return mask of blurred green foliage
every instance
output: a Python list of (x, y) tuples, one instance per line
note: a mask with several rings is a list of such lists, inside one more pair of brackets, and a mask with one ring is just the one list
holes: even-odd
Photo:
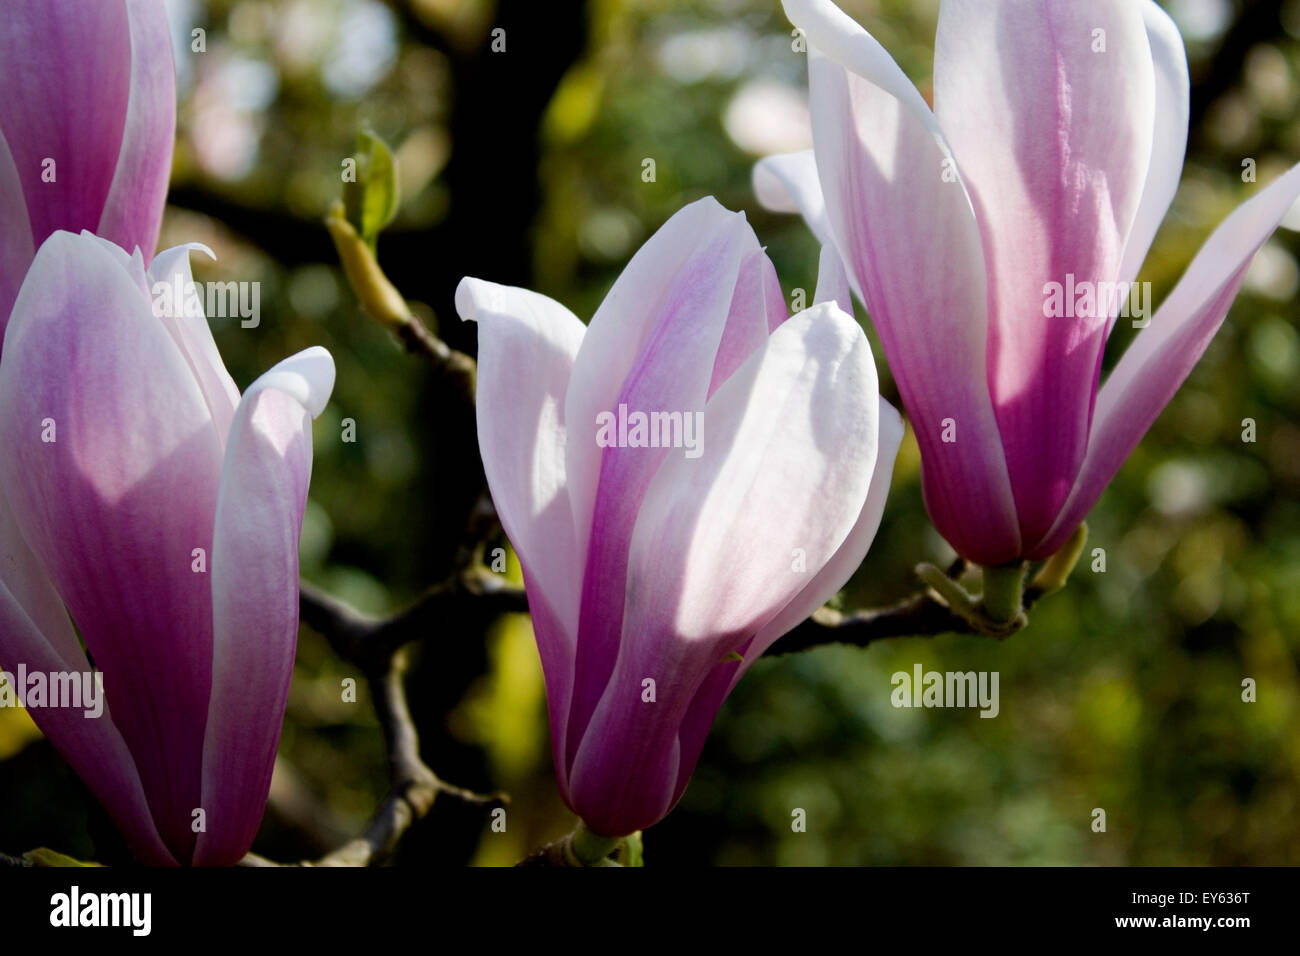
[[(1092, 513), (1086, 555), (1067, 588), (1034, 608), (1030, 628), (1001, 643), (968, 636), (890, 641), (865, 650), (837, 647), (759, 662), (726, 703), (680, 808), (644, 836), (651, 864), (1300, 864), (1300, 328), (1296, 234), (1284, 228), (1266, 247), (1211, 348)], [(554, 36), (509, 35), (507, 51), (488, 61), (489, 31), (513, 6), (466, 0), (178, 0), (173, 4), (182, 94), (173, 199), (161, 245), (198, 238), (218, 250), (218, 263), (195, 262), (199, 279), (261, 280), (263, 323), (256, 331), (214, 319), (217, 342), (241, 388), (284, 355), (316, 343), (329, 347), (339, 367), (335, 397), (317, 425), (314, 473), (302, 549), (303, 576), (368, 612), (394, 611), (442, 573), (432, 540), (443, 506), (430, 475), (476, 469), (476, 463), (442, 458), (427, 429), (442, 413), (425, 368), (359, 314), (319, 226), (360, 128), (369, 125), (397, 150), (402, 204), (378, 251), (428, 264), (429, 286), (394, 276), (427, 317), (461, 338), (447, 307), (456, 277), (438, 271), (454, 250), (441, 226), (479, 201), (462, 176), (453, 194), (442, 171), (472, 136), (507, 154), (534, 131), (500, 127), (493, 111), (455, 120), (476, 70), (515, 70), (509, 83), (536, 82), (518, 62), (562, 48)], [(628, 256), (681, 204), (707, 194), (747, 212), (789, 295), (814, 288), (817, 249), (799, 220), (759, 210), (748, 181), (758, 154), (803, 146), (805, 67), (777, 0), (590, 0), (581, 13), (587, 37), (537, 116), (536, 208), (518, 210), (528, 253), (532, 275), (499, 276), (492, 260), (473, 265), (483, 276), (529, 284), (589, 318)], [(1143, 272), (1160, 302), (1215, 224), (1260, 185), (1241, 181), (1243, 159), (1255, 159), (1261, 184), (1300, 158), (1300, 3), (1170, 2), (1189, 43), (1195, 120), (1182, 187)], [(411, 680), (427, 757), (438, 772), (460, 784), (512, 793), (506, 834), (436, 831), (400, 860), (510, 863), (571, 827), (551, 773), (543, 687), (526, 617), (502, 622), (488, 642), (486, 674), (455, 692), (449, 706), (418, 710), (421, 698), (444, 697), (439, 664), (465, 635), (430, 634)], [(273, 795), (257, 851), (282, 858), (316, 854), (359, 828), (387, 787), (381, 737), (367, 707), (340, 702), (340, 680), (355, 675), (304, 628)], [(40, 844), (89, 859), (96, 814), (78, 784), (22, 714), (0, 713), (0, 847), (15, 853)], [(847, 607), (885, 604), (913, 591), (912, 565), (952, 557), (924, 516), (915, 443), (907, 438), (878, 542), (842, 599)], [(845, 0), (927, 94), (938, 0)], [(890, 674), (925, 669), (999, 671), (1001, 712), (893, 709)], [(1108, 369), (1134, 333), (1121, 322), (1105, 358)], [(190, 27), (207, 29), (207, 52), (189, 53)], [(793, 809), (807, 811), (807, 833), (791, 831)], [(1257, 682), (1257, 703), (1242, 702), (1242, 679)], [(1107, 832), (1091, 831), (1093, 808), (1106, 810)], [(356, 421), (357, 442), (339, 441), (346, 418)], [(1256, 442), (1242, 442), (1245, 418), (1256, 422)], [(1094, 571), (1094, 548), (1105, 549), (1105, 572)], [(882, 388), (896, 397), (882, 361)]]

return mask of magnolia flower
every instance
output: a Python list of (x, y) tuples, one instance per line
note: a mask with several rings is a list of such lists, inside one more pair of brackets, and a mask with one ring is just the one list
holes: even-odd
[(170, 39), (163, 0), (9, 0), (0, 23), (0, 99), (0, 339), (19, 288), (36, 251), (54, 230), (91, 231), (129, 250), (139, 247), (148, 258), (155, 248), (170, 174), (175, 122), (175, 82)]
[(486, 474), (503, 525), (520, 558), (547, 687), (554, 760), (562, 796), (593, 832), (619, 837), (659, 821), (681, 797), (723, 698), (758, 656), (841, 587), (860, 563), (878, 527), (902, 430), (898, 414), (880, 400), (869, 346), (858, 324), (829, 301), (788, 319), (777, 276), (744, 218), (706, 198), (677, 212), (635, 255), (587, 327), (562, 305), (536, 293), (466, 277), (456, 292), (460, 316), (479, 322), (478, 433)]
[(45, 675), (76, 675), (94, 669), (101, 674), (106, 708), (98, 718), (51, 699), (27, 705), (31, 716), (114, 818), (140, 860), (150, 864), (231, 865), (248, 850), (264, 810), (290, 680), (298, 623), (298, 541), (311, 470), (311, 418), (321, 412), (333, 387), (334, 361), (321, 347), (300, 352), (261, 376), (240, 398), (201, 315), (157, 314), (149, 291), (158, 283), (191, 282), (187, 245), (164, 251), (146, 271), (142, 259), (98, 237), (57, 232), (41, 246), (16, 300), (0, 365), (0, 549), (0, 666)]
[(933, 111), (879, 43), (828, 0), (783, 0), (788, 15), (807, 37), (814, 151), (764, 159), (755, 170), (755, 187), (765, 206), (803, 213), (820, 240), (838, 251), (875, 324), (921, 448), (925, 500), (936, 527), (961, 555), (985, 565), (1048, 557), (1069, 538), (1201, 355), (1239, 290), (1246, 267), (1300, 192), (1300, 166), (1244, 202), (1213, 234), (1162, 305), (1098, 389), (1102, 350), (1132, 283), (1179, 184), (1187, 136), (1189, 81), (1184, 47), (1173, 21), (1151, 0), (943, 0), (936, 39)]

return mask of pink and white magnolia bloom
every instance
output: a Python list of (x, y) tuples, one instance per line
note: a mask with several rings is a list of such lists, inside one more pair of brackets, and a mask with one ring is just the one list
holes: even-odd
[(163, 0), (7, 0), (0, 23), (0, 337), (25, 274), (38, 247), (56, 230), (89, 230), (129, 250), (139, 247), (148, 260), (156, 245), (171, 168), (175, 121), (175, 79), (170, 38)]
[[(555, 768), (565, 802), (597, 833), (617, 837), (658, 822), (681, 798), (722, 700), (757, 657), (840, 588), (858, 567), (878, 527), (903, 426), (896, 412), (879, 398), (870, 348), (859, 326), (830, 301), (788, 318), (777, 276), (746, 220), (706, 198), (679, 211), (635, 255), (587, 327), (561, 304), (533, 292), (466, 277), (456, 293), (459, 314), (479, 323), (478, 433), (486, 474), (503, 526), (520, 558), (546, 682)], [(636, 414), (680, 413), (680, 422), (699, 422), (696, 447), (634, 447)], [(620, 443), (601, 439), (601, 422), (618, 415)]]
[(74, 707), (28, 706), (30, 715), (110, 813), (140, 860), (153, 865), (221, 865), (235, 863), (251, 845), (264, 808), (292, 671), (298, 623), (298, 541), (311, 471), (311, 418), (321, 413), (333, 386), (334, 366), (328, 351), (313, 347), (273, 367), (240, 397), (201, 315), (155, 314), (150, 292), (155, 283), (191, 282), (188, 245), (164, 251), (150, 265), (97, 236), (59, 231), (42, 244), (16, 299), (0, 363), (0, 665), (11, 673), (84, 673), (92, 663), (102, 675), (106, 711), (97, 719)]
[(1049, 289), (1132, 283), (1178, 187), (1187, 139), (1189, 80), (1183, 43), (1171, 19), (1152, 0), (942, 0), (936, 43), (933, 111), (882, 46), (829, 0), (783, 0), (786, 13), (807, 37), (814, 150), (765, 159), (754, 171), (758, 198), (770, 208), (802, 212), (821, 241), (838, 251), (875, 324), (922, 451), (924, 496), (934, 524), (960, 554), (983, 565), (1047, 557), (1071, 535), (1204, 351), (1240, 288), (1246, 267), (1300, 192), (1300, 167), (1294, 168), (1236, 209), (1215, 232), (1099, 390), (1101, 356), (1119, 304), (1104, 297), (1089, 314), (1047, 318)]

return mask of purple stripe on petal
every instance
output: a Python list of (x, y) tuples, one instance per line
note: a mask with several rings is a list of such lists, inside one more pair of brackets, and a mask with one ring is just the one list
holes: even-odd
[[(575, 362), (567, 406), (569, 464), (585, 460), (584, 446), (597, 451), (598, 473), (584, 570), (573, 706), (568, 727), (568, 753), (570, 762), (614, 667), (618, 654), (627, 570), (628, 546), (646, 488), (670, 449), (646, 447), (597, 447), (597, 414), (619, 415), (624, 407), (629, 413), (678, 412), (684, 416), (703, 410), (716, 357), (744, 259), (758, 250), (757, 240), (742, 216), (720, 211), (710, 232), (688, 236), (688, 255), (671, 271), (659, 274), (652, 310), (644, 312), (642, 303), (612, 292), (591, 325)], [(606, 355), (605, 349), (619, 345), (637, 347), (633, 362), (605, 407), (590, 408), (600, 397), (601, 376), (586, 371), (591, 363), (628, 360)], [(651, 239), (624, 273), (652, 269), (659, 259), (641, 255), (656, 242)], [(673, 222), (687, 212), (722, 208), (703, 200), (677, 214), (660, 232), (672, 235), (680, 227)], [(611, 312), (611, 303), (628, 307), (628, 313)], [(580, 385), (593, 391), (575, 393)], [(581, 528), (583, 516), (574, 514)], [(575, 511), (580, 505), (574, 492)], [(642, 278), (634, 272), (632, 283)]]
[[(1024, 542), (1038, 541), (1056, 517), (1084, 457), (1100, 359), (1114, 303), (1082, 300), (1069, 291), (1119, 279), (1125, 246), (1138, 210), (1151, 157), (1155, 99), (1152, 61), (1140, 4), (1128, 0), (1058, 3), (1047, 0), (946, 0), (941, 9), (935, 52), (935, 113), (962, 173), (978, 219), (988, 273), (988, 377)], [(1056, 316), (1047, 294), (1047, 283), (1057, 283), (1071, 303)]]

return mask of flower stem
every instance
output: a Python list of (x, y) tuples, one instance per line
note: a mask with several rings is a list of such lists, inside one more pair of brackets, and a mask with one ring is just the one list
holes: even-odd
[(982, 601), (984, 610), (993, 621), (1001, 623), (1012, 621), (1022, 610), (1022, 598), (1025, 564), (1022, 560), (1004, 565), (983, 567), (983, 581), (984, 587)]
[(567, 853), (573, 857), (573, 865), (582, 866), (592, 866), (601, 865), (618, 845), (622, 838), (611, 838), (602, 836), (589, 829), (584, 822), (568, 837)]

